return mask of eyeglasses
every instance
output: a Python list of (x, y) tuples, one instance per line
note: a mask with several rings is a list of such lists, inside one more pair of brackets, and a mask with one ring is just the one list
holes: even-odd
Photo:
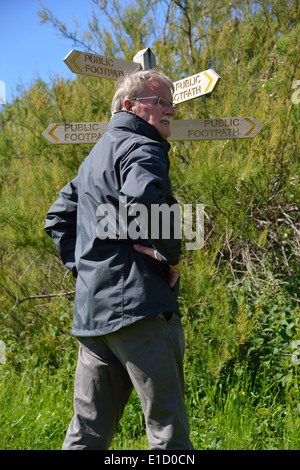
[(178, 106), (171, 102), (167, 99), (163, 97), (157, 96), (151, 96), (147, 97), (136, 97), (128, 98), (134, 101), (135, 100), (153, 99), (155, 100), (152, 104), (160, 107), (167, 108), (171, 106), (173, 108), (175, 112), (177, 112)]

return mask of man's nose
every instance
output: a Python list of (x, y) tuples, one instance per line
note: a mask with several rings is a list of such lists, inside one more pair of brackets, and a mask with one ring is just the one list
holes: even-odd
[(172, 115), (176, 115), (176, 111), (173, 106), (173, 105), (170, 104), (166, 110), (166, 114), (169, 115), (174, 116)]

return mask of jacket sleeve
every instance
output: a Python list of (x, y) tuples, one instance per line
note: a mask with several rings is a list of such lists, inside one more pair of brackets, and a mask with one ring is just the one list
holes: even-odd
[(74, 277), (77, 277), (77, 272), (75, 264), (76, 227), (77, 219), (77, 211), (78, 195), (77, 188), (77, 177), (61, 190), (58, 198), (51, 207), (46, 217), (45, 230), (47, 234), (51, 237), (61, 258), (63, 263), (72, 273)]
[[(142, 204), (147, 210), (147, 229), (148, 241), (157, 249), (157, 256), (159, 260), (169, 265), (175, 265), (179, 262), (181, 254), (181, 234), (178, 238), (178, 226), (181, 222), (178, 216), (180, 209), (179, 205), (172, 194), (171, 185), (168, 174), (169, 168), (169, 160), (167, 154), (160, 146), (150, 145), (144, 145), (134, 150), (124, 158), (121, 167), (121, 192), (127, 197), (128, 205), (133, 208), (138, 204)], [(157, 208), (167, 208), (165, 217), (162, 212), (155, 212), (156, 216), (154, 218), (152, 208), (153, 204)], [(177, 217), (173, 216), (173, 212), (169, 210), (171, 208), (176, 209)], [(156, 235), (157, 236), (153, 236), (153, 228)], [(163, 235), (167, 232), (167, 236)]]

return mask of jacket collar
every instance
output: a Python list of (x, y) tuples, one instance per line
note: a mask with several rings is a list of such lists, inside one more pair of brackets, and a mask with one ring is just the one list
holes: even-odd
[(163, 145), (164, 149), (168, 152), (170, 149), (170, 145), (168, 141), (162, 138), (157, 130), (150, 124), (145, 120), (139, 116), (129, 111), (125, 110), (122, 110), (115, 113), (108, 124), (108, 130), (120, 129), (132, 132), (136, 134), (142, 135), (159, 142)]

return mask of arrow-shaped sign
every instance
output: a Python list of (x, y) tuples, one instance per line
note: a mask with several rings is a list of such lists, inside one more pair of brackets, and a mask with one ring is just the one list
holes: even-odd
[(63, 60), (70, 69), (74, 73), (97, 77), (112, 79), (117, 79), (123, 76), (125, 72), (130, 73), (141, 69), (141, 65), (139, 63), (127, 61), (99, 55), (93, 54), (86, 52), (82, 52), (75, 50), (71, 50), (67, 56)]
[[(257, 120), (252, 117), (236, 117), (232, 118), (220, 118), (192, 120), (177, 120), (171, 121), (171, 134), (168, 140), (173, 141), (210, 140), (215, 139), (233, 139), (252, 138), (256, 136), (263, 126)], [(50, 142), (56, 144), (95, 143), (101, 138), (107, 127), (107, 123), (88, 122), (90, 123), (67, 123), (63, 124), (53, 123), (43, 132), (43, 136)]]
[(174, 82), (174, 87), (175, 89), (173, 99), (175, 104), (190, 100), (211, 92), (215, 87), (220, 77), (214, 70), (210, 69), (207, 70), (178, 81)]
[[(142, 68), (141, 64), (144, 64), (143, 68), (148, 68), (151, 64), (155, 68), (155, 57), (149, 48), (141, 51), (134, 57), (136, 62), (127, 61), (106, 56), (98, 55), (87, 52), (82, 52), (75, 50), (71, 50), (67, 56), (63, 60), (73, 73), (103, 78), (114, 79), (116, 80), (121, 77), (126, 73), (131, 73), (139, 70)], [(209, 69), (178, 81), (174, 82), (174, 95), (173, 100), (175, 104), (193, 99), (213, 91), (220, 77), (214, 70)], [(147, 67), (144, 62), (150, 52), (153, 56), (150, 62), (148, 57)]]
[(79, 143), (95, 143), (101, 138), (107, 127), (107, 123), (90, 122), (88, 123), (53, 123), (44, 131), (42, 135), (50, 142), (54, 144)]
[(234, 117), (232, 118), (219, 118), (209, 119), (187, 120), (175, 120), (171, 121), (171, 135), (168, 140), (173, 141), (200, 140), (223, 139), (233, 139), (252, 138), (256, 136), (263, 126), (258, 121), (252, 117)]

